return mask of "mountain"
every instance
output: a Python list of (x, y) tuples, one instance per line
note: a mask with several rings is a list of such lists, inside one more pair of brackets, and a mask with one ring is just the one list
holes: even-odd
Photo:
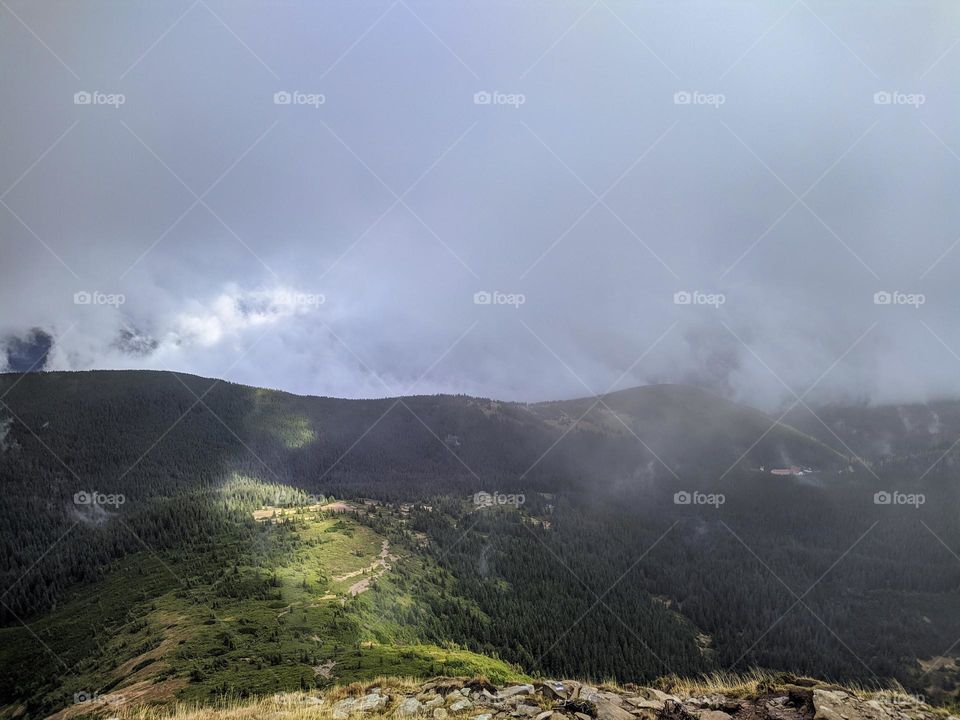
[[(302, 485), (322, 478), (331, 487), (416, 497), (441, 477), (478, 490), (477, 480), (562, 486), (608, 481), (636, 475), (651, 466), (654, 475), (683, 475), (686, 471), (720, 474), (732, 468), (800, 464), (831, 470), (847, 462), (831, 447), (760, 412), (691, 387), (666, 385), (637, 388), (595, 398), (528, 404), (446, 395), (363, 400), (305, 397), (180, 374), (144, 371), (96, 371), (0, 376), (0, 392), (20, 427), (11, 438), (46, 443), (54, 455), (83, 456), (93, 443), (103, 443), (95, 452), (98, 472), (113, 466), (119, 476), (131, 464), (139, 477), (155, 472), (160, 455), (203, 453), (204, 467), (213, 473), (217, 463), (235, 461)], [(202, 481), (191, 467), (192, 482)]]
[[(125, 690), (147, 699), (209, 702), (224, 694), (259, 695), (362, 680), (382, 675), (483, 674), (500, 682), (543, 675), (645, 682), (661, 677), (760, 667), (872, 684), (901, 683), (942, 702), (957, 696), (953, 638), (960, 637), (960, 565), (949, 548), (960, 548), (959, 491), (950, 470), (953, 455), (922, 477), (903, 464), (853, 461), (841, 442), (694, 388), (670, 385), (635, 388), (598, 397), (529, 404), (445, 395), (365, 400), (307, 397), (173, 373), (137, 371), (0, 375), (0, 534), (3, 588), (0, 608), (0, 714), (39, 717), (68, 707), (74, 694)], [(774, 476), (771, 467), (798, 469)]]

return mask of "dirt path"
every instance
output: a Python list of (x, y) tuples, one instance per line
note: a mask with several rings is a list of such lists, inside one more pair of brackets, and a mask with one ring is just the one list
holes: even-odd
[(389, 542), (383, 539), (381, 550), (377, 559), (369, 566), (345, 574), (341, 576), (333, 577), (334, 581), (341, 582), (368, 572), (373, 572), (380, 568), (387, 568), (387, 562), (391, 557), (389, 554)]
[(370, 575), (351, 585), (348, 591), (349, 596), (355, 596), (364, 592), (370, 588), (372, 581), (378, 578), (390, 569), (389, 561), (395, 558), (389, 553), (389, 542), (384, 540), (377, 560), (368, 567), (334, 578), (335, 581), (343, 581), (363, 574), (370, 573)]

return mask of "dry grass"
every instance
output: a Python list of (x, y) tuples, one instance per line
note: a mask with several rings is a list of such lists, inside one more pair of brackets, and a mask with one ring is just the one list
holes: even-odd
[[(322, 702), (316, 693), (286, 693), (258, 699), (230, 699), (206, 705), (180, 703), (161, 706), (142, 706), (127, 708), (114, 708), (109, 717), (122, 720), (332, 720), (331, 706), (344, 698), (361, 696), (375, 690), (395, 697), (418, 694), (426, 683), (418, 679), (381, 676), (368, 681), (334, 687), (324, 692)], [(896, 703), (915, 704), (918, 700), (898, 686), (882, 690), (853, 684), (837, 685), (789, 674), (753, 670), (743, 673), (716, 673), (695, 678), (662, 677), (653, 685), (662, 691), (682, 697), (720, 695), (743, 698), (756, 697), (783, 690), (789, 686), (842, 690), (864, 699), (883, 697)], [(395, 720), (395, 701), (380, 713), (365, 714), (364, 720)], [(598, 686), (602, 689), (624, 693), (627, 689), (615, 682), (607, 681)], [(439, 677), (432, 680), (441, 686), (447, 681), (461, 683), (463, 679)], [(943, 708), (929, 708), (944, 719), (950, 714)], [(546, 709), (552, 704), (547, 698), (538, 698), (538, 703)], [(487, 679), (479, 676), (466, 681), (485, 683)]]
[(112, 716), (122, 720), (260, 720), (266, 718), (272, 718), (292, 720), (326, 720), (331, 717), (329, 704), (320, 705), (312, 704), (308, 701), (308, 695), (301, 693), (290, 693), (277, 695), (262, 699), (222, 701), (212, 705), (177, 704), (167, 705), (161, 708), (142, 706), (131, 709), (121, 709)]
[(735, 697), (748, 697), (762, 695), (789, 686), (813, 687), (844, 690), (860, 697), (868, 697), (876, 690), (862, 685), (848, 683), (841, 686), (803, 676), (753, 669), (744, 673), (719, 672), (692, 678), (671, 675), (658, 679), (654, 685), (665, 692), (681, 696), (696, 696), (720, 694)]

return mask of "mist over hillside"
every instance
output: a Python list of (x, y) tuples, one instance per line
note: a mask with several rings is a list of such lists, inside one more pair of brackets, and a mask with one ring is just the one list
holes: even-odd
[[(881, 685), (892, 680), (939, 698), (949, 697), (953, 675), (946, 669), (928, 670), (955, 631), (960, 569), (947, 548), (960, 541), (954, 517), (960, 491), (952, 480), (955, 455), (949, 451), (919, 479), (913, 468), (930, 448), (901, 436), (898, 456), (857, 456), (758, 411), (688, 386), (647, 386), (590, 398), (530, 404), (442, 394), (361, 401), (300, 396), (174, 373), (136, 370), (0, 375), (4, 451), (0, 453), (3, 511), (5, 666), (31, 668), (28, 679), (15, 673), (3, 694), (52, 709), (63, 700), (56, 657), (78, 664), (74, 687), (124, 684), (124, 662), (144, 668), (134, 676), (161, 694), (206, 699), (221, 691), (278, 691), (335, 678), (349, 681), (398, 661), (388, 648), (401, 646), (412, 673), (475, 672), (491, 657), (508, 664), (484, 671), (650, 680), (661, 676), (760, 666)], [(348, 546), (357, 533), (374, 533), (358, 553), (361, 584), (330, 563), (343, 556), (328, 531)], [(891, 410), (871, 425), (852, 407), (846, 423), (884, 438)], [(262, 667), (285, 666), (286, 672), (244, 680), (251, 655)], [(102, 641), (90, 648), (66, 628), (78, 620)], [(131, 622), (137, 630), (134, 644), (106, 641)], [(26, 642), (24, 619), (56, 654)], [(468, 655), (439, 655), (430, 647), (459, 647)], [(328, 616), (340, 597), (348, 614)], [(212, 662), (206, 642), (225, 646)], [(195, 649), (170, 644), (195, 635)], [(331, 664), (328, 676), (307, 669)], [(319, 645), (302, 639), (310, 626)]]

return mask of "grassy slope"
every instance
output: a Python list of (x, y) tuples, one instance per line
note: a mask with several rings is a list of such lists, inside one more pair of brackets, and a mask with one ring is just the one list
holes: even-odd
[[(0, 667), (22, 670), (8, 680), (38, 704), (33, 712), (54, 710), (71, 702), (77, 693), (113, 693), (153, 700), (209, 701), (222, 695), (242, 697), (361, 680), (388, 672), (420, 677), (439, 674), (483, 674), (502, 681), (522, 676), (507, 664), (462, 650), (422, 644), (416, 627), (402, 621), (404, 609), (413, 605), (408, 579), (413, 572), (422, 578), (437, 572), (404, 549), (393, 549), (390, 570), (372, 569), (386, 539), (350, 516), (316, 512), (296, 515), (296, 520), (280, 525), (263, 523), (263, 542), (275, 546), (251, 553), (218, 541), (219, 560), (205, 555), (158, 557), (146, 552), (119, 561), (101, 582), (80, 590), (73, 599), (29, 627), (0, 628)], [(350, 586), (372, 575), (378, 575), (369, 590), (351, 598)], [(334, 661), (329, 679), (315, 669)]]

